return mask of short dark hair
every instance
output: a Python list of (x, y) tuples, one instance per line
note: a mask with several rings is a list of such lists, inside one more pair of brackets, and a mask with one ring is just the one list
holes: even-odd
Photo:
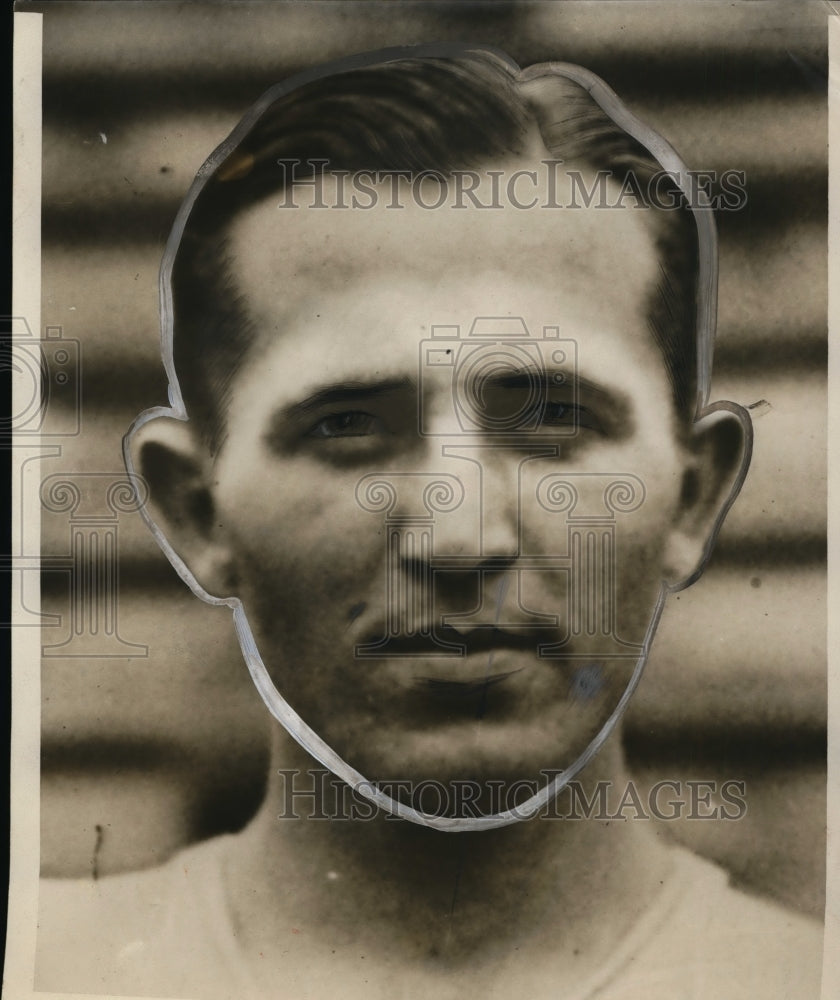
[[(630, 176), (645, 205), (650, 179), (662, 173), (662, 165), (645, 146), (616, 123), (582, 85), (550, 64), (525, 71), (532, 81), (544, 67), (547, 86), (527, 87), (517, 66), (496, 50), (451, 45), (415, 51), (403, 50), (375, 54), (364, 64), (331, 66), (267, 92), (202, 169), (173, 229), (171, 274), (173, 362), (185, 409), (212, 450), (221, 444), (230, 385), (255, 335), (232, 275), (226, 233), (231, 222), (242, 210), (283, 189), (285, 176), (277, 161), (298, 162), (296, 177), (305, 176), (308, 161), (329, 161), (326, 170), (449, 174), (523, 151), (526, 134), (536, 125), (550, 157), (610, 173), (620, 185)], [(659, 211), (656, 239), (661, 275), (649, 306), (649, 329), (663, 356), (681, 428), (692, 422), (697, 388), (697, 309), (699, 244), (697, 226), (683, 199), (673, 211)]]

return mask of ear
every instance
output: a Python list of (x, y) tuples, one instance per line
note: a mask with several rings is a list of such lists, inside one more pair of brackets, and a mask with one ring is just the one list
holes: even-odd
[(134, 466), (146, 482), (149, 492), (147, 515), (165, 552), (169, 547), (186, 566), (193, 578), (207, 594), (222, 598), (232, 595), (237, 588), (231, 552), (223, 530), (217, 523), (212, 490), (212, 458), (187, 422), (170, 417), (156, 417), (133, 432), (126, 445)]
[(667, 541), (665, 555), (665, 578), (671, 590), (681, 590), (693, 583), (703, 572), (726, 514), (737, 496), (746, 475), (752, 451), (752, 425), (747, 411), (734, 403), (720, 402), (707, 407), (692, 426), (687, 446), (680, 501)]

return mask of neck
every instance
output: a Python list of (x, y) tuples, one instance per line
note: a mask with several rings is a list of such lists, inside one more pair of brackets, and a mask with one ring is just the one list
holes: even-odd
[[(489, 831), (446, 834), (378, 813), (370, 819), (278, 819), (290, 815), (288, 779), (278, 769), (298, 770), (306, 788), (315, 787), (315, 798), (297, 797), (306, 815), (335, 814), (334, 799), (321, 798), (317, 783), (305, 772), (317, 766), (291, 742), (278, 740), (266, 799), (257, 817), (235, 842), (228, 860), (228, 889), (240, 939), (261, 951), (288, 939), (289, 924), (334, 950), (365, 948), (374, 964), (377, 948), (388, 962), (455, 971), (481, 959), (485, 967), (502, 953), (548, 947), (559, 961), (565, 956), (579, 967), (599, 962), (651, 902), (667, 871), (667, 859), (645, 823), (583, 819), (536, 819)], [(620, 796), (626, 779), (619, 739), (613, 736), (585, 771), (588, 796), (598, 780), (610, 780)]]

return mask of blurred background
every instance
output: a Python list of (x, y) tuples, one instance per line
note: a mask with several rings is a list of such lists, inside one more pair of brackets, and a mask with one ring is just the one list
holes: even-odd
[(645, 677), (627, 718), (626, 746), (639, 781), (686, 778), (745, 781), (748, 813), (740, 822), (671, 822), (662, 831), (726, 866), (741, 885), (817, 915), (823, 911), (826, 681), (825, 612), (827, 275), (827, 42), (823, 3), (760, 3), (495, 2), (49, 3), (22, 5), (44, 13), (42, 337), (65, 341), (71, 378), (52, 397), (44, 429), (57, 446), (42, 463), (43, 610), (51, 616), (43, 629), (42, 870), (53, 877), (98, 874), (153, 865), (186, 842), (243, 825), (259, 802), (266, 763), (267, 717), (241, 660), (228, 611), (201, 604), (172, 571), (140, 518), (119, 498), (122, 436), (140, 409), (168, 402), (159, 346), (157, 273), (169, 226), (197, 168), (265, 88), (310, 65), (380, 46), (446, 40), (492, 43), (524, 65), (550, 59), (579, 63), (604, 77), (636, 114), (666, 136), (692, 169), (745, 171), (748, 201), (742, 210), (720, 214), (720, 309), (713, 395), (754, 407), (754, 465), (703, 580), (668, 603)]

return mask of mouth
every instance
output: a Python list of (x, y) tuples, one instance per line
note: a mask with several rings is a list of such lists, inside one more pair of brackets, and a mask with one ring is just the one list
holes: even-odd
[(478, 678), (460, 679), (417, 676), (414, 679), (415, 684), (433, 696), (444, 698), (461, 698), (468, 699), (478, 696), (484, 696), (488, 690), (525, 669), (521, 667), (516, 669), (490, 674)]
[[(488, 624), (475, 626), (463, 631), (447, 625), (434, 628), (424, 627), (412, 635), (391, 636), (357, 648), (357, 655), (391, 660), (391, 669), (403, 684), (437, 701), (449, 701), (455, 704), (480, 699), (483, 705), (491, 690), (496, 691), (506, 682), (536, 665), (541, 645), (552, 640), (556, 634), (556, 629), (525, 626), (520, 628)], [(401, 659), (413, 661), (397, 665)], [(494, 693), (495, 700), (502, 696)]]
[(501, 651), (523, 652), (537, 654), (541, 646), (557, 641), (557, 631), (552, 628), (535, 628), (531, 626), (500, 628), (493, 624), (472, 626), (469, 631), (461, 631), (449, 625), (434, 628), (427, 626), (418, 629), (414, 634), (372, 639), (356, 648), (357, 652), (370, 651), (376, 655), (425, 658), (444, 656), (462, 658), (485, 654), (490, 656)]

